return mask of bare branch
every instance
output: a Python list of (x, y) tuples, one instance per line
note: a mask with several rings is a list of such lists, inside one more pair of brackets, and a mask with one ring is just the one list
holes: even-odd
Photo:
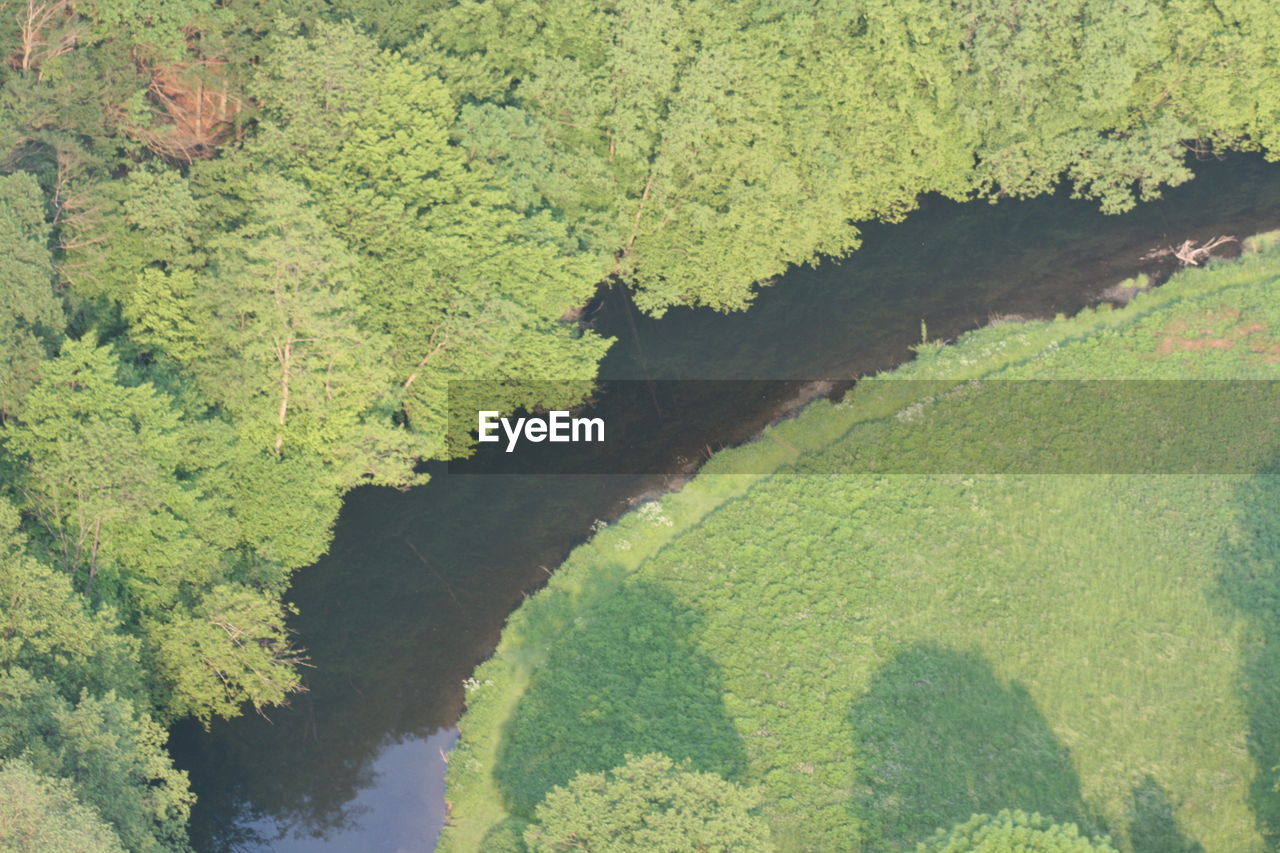
[(1221, 235), (1207, 241), (1202, 245), (1198, 245), (1196, 241), (1188, 239), (1176, 246), (1159, 247), (1151, 250), (1141, 256), (1139, 260), (1154, 260), (1159, 258), (1171, 256), (1175, 258), (1184, 266), (1199, 266), (1210, 260), (1212, 251), (1220, 246), (1230, 242), (1237, 242), (1237, 238), (1229, 235)]

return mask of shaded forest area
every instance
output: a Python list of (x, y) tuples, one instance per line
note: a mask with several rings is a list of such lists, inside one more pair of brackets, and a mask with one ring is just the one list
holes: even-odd
[[(732, 311), (790, 266), (856, 249), (859, 221), (900, 219), (922, 194), (992, 199), (1043, 194), (1062, 181), (1116, 212), (1190, 177), (1186, 159), (1229, 149), (1272, 149), (1280, 110), (1280, 23), (1264, 1), (1071, 0), (1053, 4), (994, 2), (548, 2), (378, 3), (23, 0), (0, 9), (0, 486), (0, 786), (24, 793), (6, 799), (2, 831), (60, 849), (183, 850), (191, 793), (165, 753), (165, 725), (188, 715), (204, 720), (281, 703), (297, 688), (305, 654), (291, 645), (282, 598), (292, 572), (323, 554), (344, 492), (359, 484), (415, 485), (418, 461), (467, 452), (442, 437), (449, 379), (589, 379), (610, 341), (566, 321), (607, 280), (629, 287), (638, 307), (655, 315), (680, 304)], [(531, 398), (514, 385), (502, 408), (573, 403)]]

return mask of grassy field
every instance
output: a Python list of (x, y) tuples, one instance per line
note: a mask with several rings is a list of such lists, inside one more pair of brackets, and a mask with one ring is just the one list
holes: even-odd
[[(1138, 853), (1269, 850), (1280, 832), (1275, 766), (1280, 763), (1280, 500), (1280, 478), (1272, 474), (859, 474), (859, 451), (924, 422), (955, 424), (1017, 442), (1029, 427), (1027, 419), (981, 397), (941, 393), (913, 406), (922, 386), (902, 379), (961, 381), (977, 378), (1201, 379), (1280, 378), (1280, 255), (1259, 238), (1244, 259), (1182, 274), (1121, 310), (1097, 310), (1066, 320), (1005, 325), (974, 332), (952, 346), (923, 346), (917, 360), (842, 404), (817, 404), (747, 447), (721, 454), (685, 489), (629, 515), (576, 551), (547, 587), (513, 616), (498, 653), (476, 673), (448, 777), (452, 816), (442, 850), (517, 850), (518, 830), (548, 790), (578, 772), (621, 765), (625, 753), (662, 752), (734, 780), (763, 786), (776, 842), (782, 850), (909, 850), (936, 828), (1007, 807), (1039, 812)], [(1268, 463), (1280, 449), (1280, 429), (1262, 417), (1245, 443), (1250, 464)], [(1148, 448), (1159, 430), (1139, 426), (1104, 441)], [(1071, 402), (1046, 396), (1046, 409)]]

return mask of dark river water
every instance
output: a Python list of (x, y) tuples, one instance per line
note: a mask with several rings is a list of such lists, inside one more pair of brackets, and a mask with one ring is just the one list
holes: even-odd
[[(178, 766), (188, 770), (199, 801), (193, 816), (193, 840), (199, 851), (247, 850), (407, 853), (432, 850), (444, 816), (443, 770), (463, 701), (463, 681), (496, 644), (506, 617), (589, 532), (594, 521), (613, 519), (637, 499), (672, 482), (664, 475), (543, 475), (502, 473), (513, 457), (490, 445), (463, 469), (489, 471), (485, 477), (446, 472), (439, 465), (430, 484), (409, 491), (363, 488), (347, 497), (329, 556), (298, 574), (290, 597), (300, 612), (291, 624), (310, 658), (305, 691), (267, 719), (251, 714), (205, 731), (189, 723), (174, 727), (172, 745)], [(930, 199), (903, 224), (867, 226), (863, 247), (848, 259), (792, 271), (760, 294), (750, 311), (728, 315), (677, 308), (658, 321), (637, 315), (619, 292), (604, 293), (588, 321), (617, 340), (601, 367), (603, 379), (746, 379), (841, 380), (890, 367), (907, 358), (925, 320), (930, 338), (951, 338), (1002, 313), (1038, 317), (1074, 312), (1098, 300), (1103, 289), (1141, 270), (1168, 272), (1138, 260), (1147, 250), (1190, 238), (1248, 234), (1280, 227), (1280, 166), (1243, 157), (1199, 164), (1197, 179), (1124, 216), (1103, 216), (1089, 203), (1060, 196), (1020, 202), (954, 204)], [(670, 462), (635, 470), (672, 470), (689, 451), (739, 440), (778, 414), (777, 397), (723, 394), (704, 404), (655, 404), (654, 417), (671, 432)], [(610, 405), (606, 382), (599, 406)]]

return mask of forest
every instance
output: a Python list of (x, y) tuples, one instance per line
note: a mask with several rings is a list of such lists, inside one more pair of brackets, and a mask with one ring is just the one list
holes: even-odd
[(518, 380), (590, 380), (611, 342), (575, 320), (602, 286), (626, 290), (639, 310), (658, 316), (671, 309), (739, 310), (788, 268), (857, 250), (860, 222), (900, 220), (928, 194), (955, 200), (1029, 197), (1060, 187), (1118, 213), (1192, 177), (1188, 163), (1232, 150), (1271, 151), (1280, 115), (1280, 22), (1262, 0), (1077, 0), (1031, 5), (1004, 0), (803, 2), (701, 0), (384, 2), (373, 0), (13, 0), (0, 10), (0, 502), (0, 787), (0, 842), (28, 850), (184, 850), (192, 793), (166, 752), (166, 726), (186, 717), (206, 722), (287, 703), (309, 661), (287, 628), (289, 578), (324, 554), (345, 493), (362, 484), (407, 488), (425, 481), (421, 463), (472, 452), (444, 435), (451, 380), (512, 380), (504, 411), (575, 405), (522, 390)]

